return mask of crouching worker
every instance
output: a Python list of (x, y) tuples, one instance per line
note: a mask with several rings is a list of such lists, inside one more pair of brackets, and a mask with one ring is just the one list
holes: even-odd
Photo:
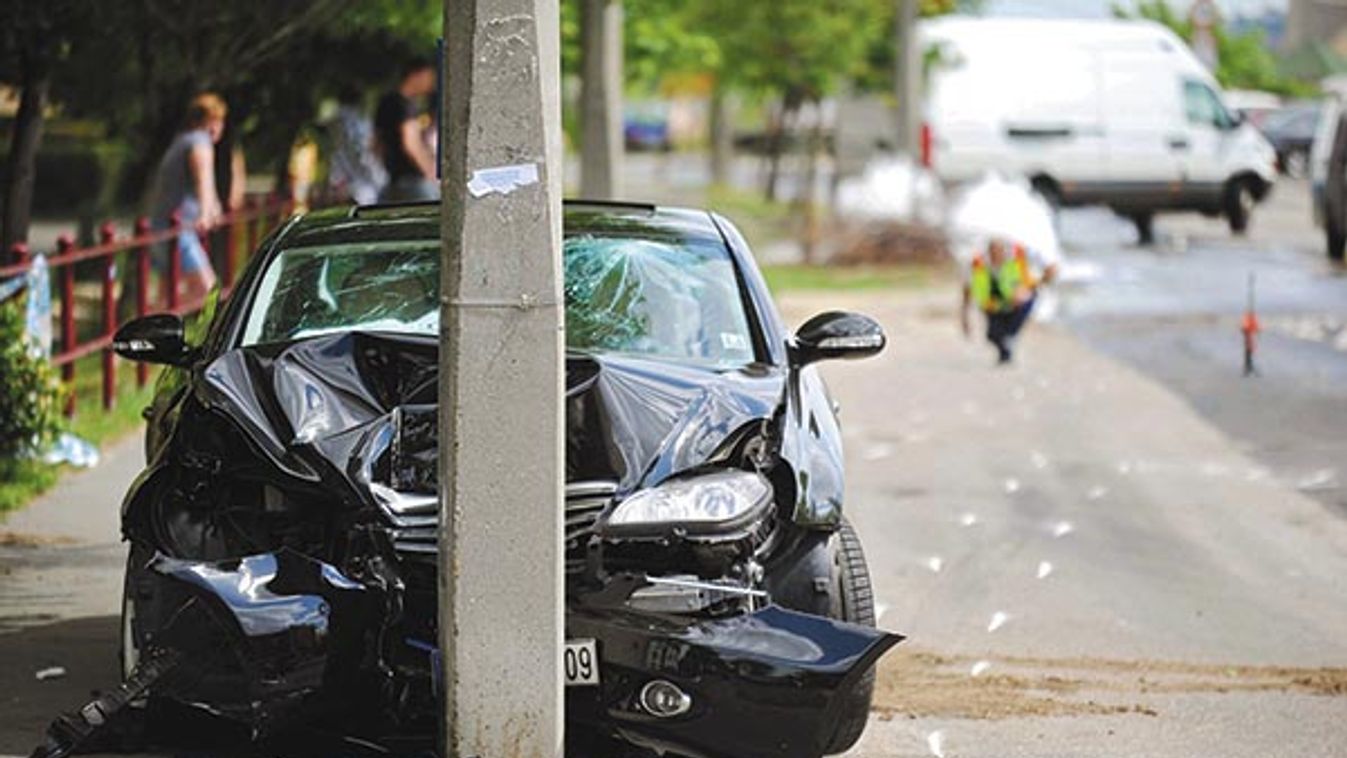
[(969, 265), (962, 290), (961, 323), (965, 335), (971, 335), (970, 306), (974, 304), (985, 314), (987, 324), (986, 339), (997, 349), (999, 365), (1012, 362), (1015, 340), (1031, 315), (1039, 285), (1051, 282), (1056, 276), (1057, 262), (1032, 253), (1021, 245), (1015, 245), (1012, 253), (1007, 251), (1007, 245), (1003, 240), (995, 239), (990, 242), (986, 254), (975, 256)]

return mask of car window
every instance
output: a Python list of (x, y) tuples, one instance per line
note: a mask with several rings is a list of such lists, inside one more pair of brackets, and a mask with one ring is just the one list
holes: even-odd
[(1187, 119), (1190, 123), (1208, 125), (1220, 129), (1227, 129), (1234, 125), (1234, 121), (1214, 91), (1204, 83), (1189, 80), (1183, 83), (1184, 103)]
[(733, 261), (722, 243), (710, 241), (666, 241), (608, 236), (580, 235), (564, 241), (564, 259), (567, 348), (571, 350), (631, 354), (720, 365), (744, 365), (756, 359), (750, 327)]
[[(756, 361), (754, 339), (734, 264), (726, 248), (717, 241), (645, 239), (624, 236), (583, 234), (565, 239), (564, 256), (566, 338), (568, 350), (630, 354), (724, 366), (741, 366)], [(243, 346), (294, 341), (330, 333), (359, 330), (434, 335), (439, 329), (438, 277), (439, 247), (437, 242), (416, 243), (377, 243), (298, 248), (282, 251), (266, 266), (244, 325)]]
[(343, 245), (290, 249), (277, 254), (264, 272), (245, 325), (242, 345), (250, 345), (293, 341), (328, 333), (359, 330), (432, 335), (438, 333), (439, 244), (430, 241), (422, 243), (387, 243)]

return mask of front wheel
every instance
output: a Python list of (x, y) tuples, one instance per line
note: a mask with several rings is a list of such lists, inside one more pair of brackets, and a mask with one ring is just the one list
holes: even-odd
[(1246, 180), (1236, 180), (1226, 189), (1225, 212), (1230, 230), (1237, 235), (1244, 235), (1247, 231), (1253, 209), (1257, 202), (1252, 184)]
[(1154, 213), (1150, 211), (1140, 211), (1132, 214), (1130, 218), (1136, 228), (1138, 239), (1138, 244), (1142, 246), (1149, 246), (1153, 244), (1155, 240), (1154, 229)]
[[(863, 626), (874, 627), (876, 623), (873, 589), (867, 564), (859, 537), (849, 522), (844, 519), (833, 540), (834, 585), (829, 617)], [(871, 667), (850, 692), (838, 694), (843, 699), (833, 733), (825, 745), (824, 753), (830, 755), (845, 752), (857, 742), (865, 729), (868, 720), (876, 678), (875, 668)]]

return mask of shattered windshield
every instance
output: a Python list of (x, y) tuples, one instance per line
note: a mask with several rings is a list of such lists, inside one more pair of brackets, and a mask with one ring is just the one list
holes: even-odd
[(284, 251), (272, 260), (264, 273), (244, 331), (243, 346), (294, 341), (336, 332), (360, 330), (429, 335), (438, 334), (439, 303), (438, 243), (431, 241), (420, 243), (378, 243), (299, 248)]
[[(581, 234), (564, 242), (564, 264), (567, 349), (584, 352), (610, 352), (730, 366), (754, 362), (753, 340), (732, 261), (723, 246), (711, 241), (672, 241)], [(242, 342), (244, 346), (300, 340), (330, 333), (354, 330), (433, 335), (439, 330), (438, 277), (439, 244), (429, 241), (421, 243), (373, 243), (297, 248), (283, 251), (267, 266), (246, 323)]]
[(713, 242), (667, 241), (583, 235), (566, 239), (564, 246), (567, 349), (588, 352), (613, 352), (726, 365), (742, 365), (754, 361), (753, 343), (732, 260), (722, 245)]

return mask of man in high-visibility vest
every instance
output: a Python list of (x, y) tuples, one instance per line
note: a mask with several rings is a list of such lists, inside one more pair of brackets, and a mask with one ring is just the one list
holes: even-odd
[(968, 308), (974, 304), (985, 314), (987, 322), (986, 338), (997, 350), (999, 364), (1008, 364), (1012, 360), (1015, 340), (1029, 318), (1040, 285), (1051, 282), (1055, 277), (1058, 263), (1017, 244), (1009, 252), (1005, 241), (995, 238), (989, 244), (985, 255), (976, 255), (970, 263), (962, 292), (961, 322), (965, 335), (972, 334)]

